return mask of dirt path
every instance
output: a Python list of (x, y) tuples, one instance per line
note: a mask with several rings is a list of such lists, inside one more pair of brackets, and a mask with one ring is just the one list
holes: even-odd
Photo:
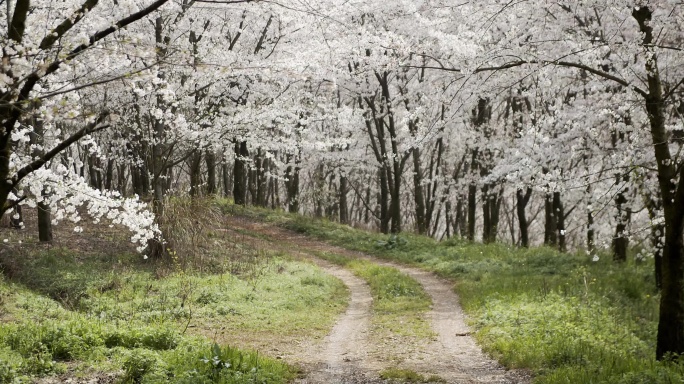
[[(451, 288), (452, 284), (438, 278), (426, 271), (377, 259), (370, 256), (330, 245), (272, 225), (240, 217), (232, 217), (229, 224), (232, 228), (244, 230), (267, 239), (274, 248), (303, 256), (315, 262), (328, 273), (340, 279), (349, 289), (351, 294), (349, 308), (338, 320), (332, 331), (323, 341), (306, 346), (293, 356), (298, 362), (306, 362), (307, 376), (299, 382), (303, 384), (326, 383), (382, 383), (378, 375), (381, 370), (399, 364), (400, 368), (413, 370), (426, 376), (436, 375), (450, 383), (483, 383), (487, 384), (504, 383), (529, 383), (529, 377), (522, 372), (507, 371), (484, 354), (471, 336), (456, 295)], [(376, 345), (371, 342), (370, 325), (372, 297), (366, 283), (346, 270), (315, 257), (316, 252), (329, 252), (357, 258), (363, 258), (378, 264), (395, 268), (417, 280), (431, 297), (433, 305), (427, 315), (437, 337), (430, 341), (411, 345), (402, 344), (402, 340), (384, 340)], [(395, 361), (382, 358), (391, 351)]]

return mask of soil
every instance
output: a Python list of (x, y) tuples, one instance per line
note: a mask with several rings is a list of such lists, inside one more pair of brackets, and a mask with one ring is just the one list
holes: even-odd
[[(340, 317), (330, 333), (322, 340), (308, 340), (289, 350), (284, 360), (304, 366), (305, 376), (297, 382), (301, 384), (328, 383), (363, 384), (384, 383), (379, 374), (382, 370), (392, 367), (414, 371), (426, 377), (434, 377), (445, 383), (524, 384), (529, 383), (531, 378), (527, 372), (516, 370), (507, 370), (483, 353), (471, 335), (465, 316), (458, 302), (458, 297), (452, 289), (453, 284), (439, 278), (427, 271), (378, 259), (368, 255), (334, 246), (270, 224), (236, 216), (229, 219), (226, 230), (248, 232), (261, 240), (259, 245), (303, 257), (317, 264), (328, 273), (340, 279), (350, 289), (350, 301), (346, 312)], [(356, 258), (362, 258), (378, 264), (393, 267), (410, 276), (421, 284), (432, 300), (432, 307), (427, 316), (435, 334), (431, 340), (398, 337), (378, 340), (370, 326), (372, 302), (370, 290), (366, 283), (347, 270), (316, 257), (318, 252), (328, 252)]]

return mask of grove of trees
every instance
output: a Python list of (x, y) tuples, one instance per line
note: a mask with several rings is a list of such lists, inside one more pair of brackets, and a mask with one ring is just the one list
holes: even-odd
[(83, 211), (92, 220), (108, 219), (133, 231), (133, 240), (147, 256), (164, 257), (164, 205), (170, 196), (226, 196), (236, 203), (284, 209), (390, 233), (413, 231), (440, 239), (457, 237), (485, 243), (499, 241), (523, 247), (543, 244), (563, 251), (585, 250), (591, 259), (608, 249), (616, 263), (627, 261), (629, 249), (640, 259), (655, 258), (655, 277), (662, 294), (656, 356), (660, 359), (684, 352), (684, 60), (684, 4), (675, 0), (487, 1), (423, 0), (323, 0), (315, 2), (300, 0), (5, 0), (0, 12), (2, 63), (0, 72), (0, 208), (21, 228), (20, 208), (38, 207), (40, 240), (50, 241), (52, 223), (71, 219), (78, 232)]

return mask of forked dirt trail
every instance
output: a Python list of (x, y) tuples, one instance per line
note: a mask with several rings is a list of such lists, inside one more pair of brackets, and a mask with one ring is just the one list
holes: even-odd
[[(274, 249), (301, 255), (315, 262), (328, 273), (340, 279), (349, 288), (351, 296), (347, 310), (338, 320), (330, 334), (323, 341), (299, 348), (290, 358), (298, 362), (305, 362), (307, 373), (301, 384), (345, 383), (352, 384), (383, 383), (378, 373), (389, 366), (412, 370), (428, 377), (434, 374), (448, 383), (525, 384), (530, 381), (528, 375), (517, 371), (508, 371), (484, 354), (471, 336), (456, 295), (452, 290), (450, 284), (423, 270), (393, 263), (324, 243), (268, 223), (264, 223), (241, 217), (232, 217), (228, 223), (232, 228), (249, 232), (266, 239)], [(432, 300), (433, 305), (427, 315), (436, 337), (413, 345), (404, 345), (390, 340), (379, 342), (372, 337), (370, 323), (372, 315), (372, 296), (366, 283), (347, 270), (315, 257), (317, 252), (328, 252), (356, 258), (363, 258), (380, 265), (394, 267), (418, 281)], [(385, 355), (389, 350), (393, 353), (393, 362)]]

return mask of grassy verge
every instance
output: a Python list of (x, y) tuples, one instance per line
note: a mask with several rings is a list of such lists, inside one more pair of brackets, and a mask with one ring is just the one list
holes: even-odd
[(275, 222), (284, 227), (328, 241), (333, 244), (390, 259), (421, 266), (453, 280), (463, 306), (476, 330), (476, 336), (485, 349), (508, 367), (531, 369), (535, 374), (535, 383), (603, 383), (607, 384), (666, 383), (682, 382), (684, 378), (684, 363), (657, 363), (654, 358), (659, 295), (653, 282), (653, 260), (641, 262), (632, 261), (620, 265), (614, 264), (607, 256), (594, 263), (586, 255), (560, 253), (547, 248), (520, 249), (500, 244), (482, 245), (453, 240), (438, 243), (428, 238), (408, 234), (392, 237), (364, 232), (325, 221), (318, 221), (272, 211), (231, 209), (237, 213)]
[(420, 338), (428, 338), (434, 336), (424, 314), (429, 310), (431, 303), (430, 298), (419, 283), (409, 276), (391, 267), (378, 265), (368, 261), (359, 259), (353, 259), (345, 256), (327, 252), (319, 252), (318, 256), (339, 265), (343, 265), (368, 283), (373, 297), (373, 324), (376, 330), (382, 330), (383, 338), (389, 335), (394, 336), (402, 336)]
[[(324, 336), (346, 304), (347, 290), (340, 281), (325, 274), (318, 267), (288, 259), (286, 255), (274, 255), (260, 252), (258, 261), (232, 262), (223, 273), (203, 273), (164, 268), (161, 276), (159, 263), (144, 262), (140, 255), (100, 256), (96, 254), (81, 254), (61, 248), (22, 253), (2, 261), (11, 278), (0, 280), (0, 382), (31, 382), (43, 376), (98, 378), (109, 375), (122, 382), (153, 383), (285, 383), (297, 375), (297, 369), (275, 359), (291, 341)], [(280, 352), (269, 350), (271, 358), (255, 352), (250, 348), (267, 349), (259, 340), (275, 340)]]
[(385, 380), (390, 380), (395, 382), (410, 383), (445, 383), (444, 379), (437, 376), (429, 376), (427, 377), (416, 372), (411, 370), (397, 368), (395, 367), (384, 370), (380, 373), (380, 377)]

